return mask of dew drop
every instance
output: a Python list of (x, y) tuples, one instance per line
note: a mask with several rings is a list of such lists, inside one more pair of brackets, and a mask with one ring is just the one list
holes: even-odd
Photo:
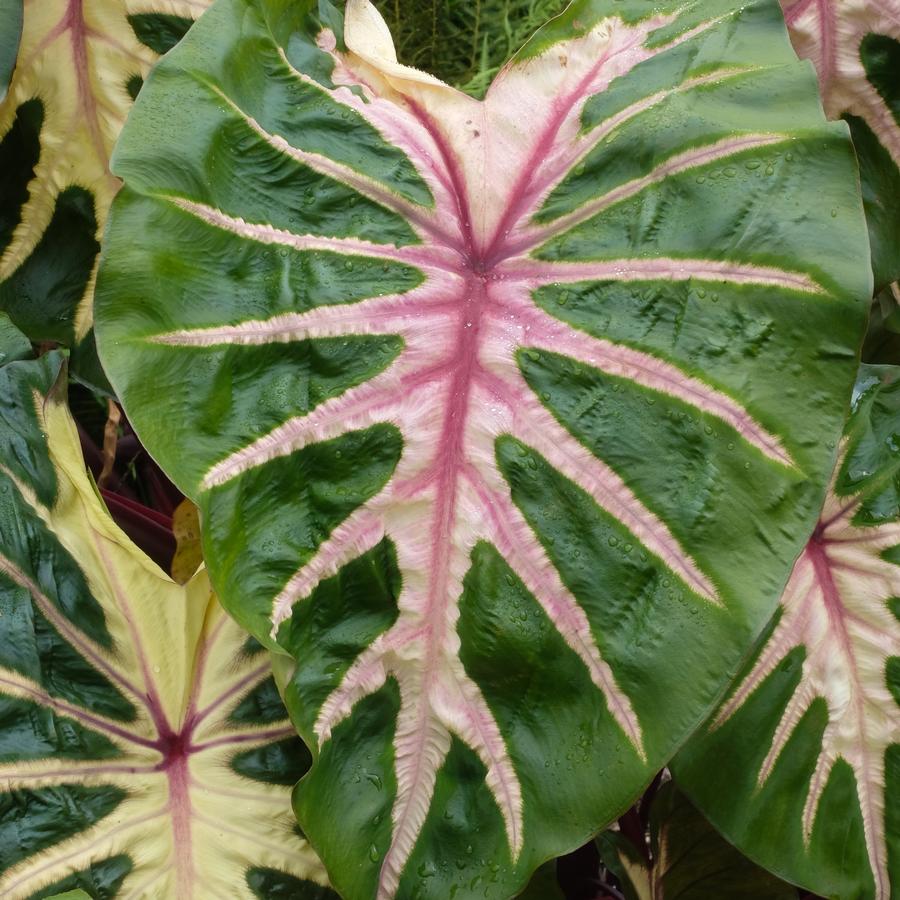
[(372, 784), (379, 790), (382, 788), (382, 779), (376, 773), (364, 772), (365, 776), (368, 781)]

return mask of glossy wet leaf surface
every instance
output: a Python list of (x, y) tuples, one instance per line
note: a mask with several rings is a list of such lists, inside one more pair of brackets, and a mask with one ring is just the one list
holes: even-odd
[(709, 710), (771, 611), (815, 518), (831, 467), (871, 286), (863, 218), (846, 126), (823, 119), (811, 70), (795, 61), (777, 4), (576, 2), (519, 53), (480, 102), (395, 61), (388, 31), (371, 6), (355, 0), (320, 23), (282, 0), (220, 0), (149, 78), (116, 151), (114, 170), (127, 184), (114, 206), (97, 297), (101, 355), (131, 420), (150, 452), (201, 509), (205, 556), (224, 605), (260, 639), (298, 661), (281, 672), (289, 712), (313, 750), (314, 764), (295, 792), (295, 812), (338, 888), (349, 897), (512, 895), (543, 860), (579, 845), (627, 805)]

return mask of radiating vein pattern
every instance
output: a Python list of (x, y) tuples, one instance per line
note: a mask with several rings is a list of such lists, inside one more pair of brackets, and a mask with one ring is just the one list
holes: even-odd
[[(638, 756), (644, 756), (640, 723), (600, 651), (585, 613), (557, 573), (540, 540), (516, 506), (494, 459), (494, 442), (502, 435), (511, 435), (534, 449), (620, 522), (700, 598), (718, 605), (717, 590), (663, 522), (632, 492), (622, 478), (563, 427), (524, 382), (515, 354), (523, 346), (561, 353), (631, 379), (653, 391), (676, 396), (724, 422), (775, 462), (791, 465), (787, 451), (737, 401), (656, 356), (589, 336), (540, 311), (530, 293), (541, 286), (564, 281), (699, 280), (762, 284), (805, 293), (821, 290), (809, 276), (768, 267), (711, 260), (625, 259), (588, 263), (538, 263), (490, 238), (488, 213), (473, 206), (471, 181), (481, 172), (460, 172), (447, 146), (452, 125), (435, 122), (413, 102), (393, 109), (393, 119), (423, 142), (438, 171), (429, 181), (451, 185), (433, 215), (438, 222), (460, 222), (461, 243), (444, 242), (411, 217), (422, 243), (405, 247), (305, 236), (251, 223), (189, 200), (172, 200), (187, 213), (244, 238), (285, 247), (381, 257), (418, 266), (430, 275), (421, 287), (405, 295), (368, 300), (346, 310), (336, 307), (215, 328), (154, 335), (155, 342), (180, 346), (242, 345), (377, 332), (401, 335), (405, 350), (385, 373), (289, 422), (218, 463), (204, 476), (207, 489), (314, 443), (381, 422), (393, 423), (410, 442), (388, 484), (340, 525), (288, 582), (273, 604), (272, 636), (317, 584), (388, 536), (397, 549), (404, 582), (398, 622), (359, 657), (321, 709), (315, 731), (322, 742), (360, 699), (395, 676), (402, 691), (396, 741), (398, 788), (394, 839), (382, 865), (381, 896), (392, 897), (427, 810), (436, 775), (455, 733), (477, 752), (487, 768), (487, 783), (502, 814), (513, 859), (523, 840), (521, 789), (501, 734), (475, 683), (466, 676), (454, 649), (454, 609), (472, 548), (481, 540), (498, 547), (587, 669)], [(754, 148), (785, 141), (781, 135), (728, 139), (674, 156), (648, 174), (586, 204), (530, 239), (533, 247), (671, 175)], [(565, 140), (590, 93), (562, 97), (569, 106), (562, 121), (549, 120), (539, 137), (552, 155), (568, 148)], [(495, 85), (481, 116), (485, 144), (503, 139), (505, 84)], [(357, 179), (311, 158), (247, 118), (268, 145), (360, 190)], [(610, 40), (603, 29), (596, 29), (579, 52)], [(634, 47), (658, 21), (627, 34)], [(604, 78), (603, 68), (595, 66), (577, 77)], [(527, 222), (537, 205), (519, 210), (517, 221)], [(427, 508), (425, 523), (403, 511)], [(563, 171), (540, 190), (545, 195), (567, 172)], [(358, 61), (345, 56), (338, 60), (346, 72)], [(486, 262), (487, 250), (503, 262), (497, 267)], [(380, 101), (370, 88), (367, 96), (376, 108)]]
[[(464, 625), (481, 558), (504, 572), (497, 579), (524, 596), (596, 703), (588, 744), (602, 728), (628, 767), (645, 767), (660, 752), (642, 719), (639, 678), (622, 670), (607, 634), (640, 614), (605, 583), (603, 609), (567, 540), (550, 533), (566, 517), (581, 516), (584, 534), (631, 554), (654, 573), (630, 581), (622, 592), (656, 591), (707, 621), (726, 621), (739, 599), (707, 546), (692, 543), (690, 526), (724, 502), (713, 481), (752, 471), (783, 494), (802, 489), (809, 464), (786, 416), (752, 387), (754, 358), (788, 335), (793, 317), (833, 314), (848, 298), (832, 266), (807, 259), (787, 227), (781, 241), (772, 241), (773, 203), (794, 223), (799, 193), (779, 190), (769, 177), (824, 145), (812, 87), (784, 114), (768, 101), (796, 65), (771, 3), (692, 5), (651, 16), (581, 0), (500, 74), (481, 103), (397, 62), (382, 20), (365, 0), (347, 2), (341, 36), (324, 27), (301, 54), (273, 38), (265, 2), (230, 0), (216, 5), (198, 28), (213, 41), (235, 29), (253, 46), (254, 88), (234, 78), (200, 45), (168, 57), (137, 105), (135, 131), (118, 145), (118, 169), (126, 181), (116, 240), (146, 215), (178, 242), (177, 262), (168, 249), (143, 254), (139, 289), (166, 308), (157, 315), (146, 300), (114, 304), (116, 290), (130, 291), (113, 253), (108, 264), (106, 357), (113, 371), (128, 352), (152, 358), (177, 395), (162, 416), (184, 423), (183, 403), (197, 412), (200, 450), (179, 460), (178, 440), (154, 448), (209, 515), (213, 547), (243, 518), (239, 543), (255, 561), (244, 570), (237, 544), (229, 545), (217, 584), (226, 603), (259, 636), (289, 650), (303, 636), (300, 620), (356, 566), (389, 551), (399, 573), (392, 618), (328, 669), (302, 732), (327, 755), (371, 701), (396, 695), (390, 735), (390, 835), (372, 843), (372, 897), (404, 896), (433, 817), (442, 774), (467, 753), (497, 824), (503, 864), (512, 871), (530, 850), (529, 792), (539, 778), (523, 775), (523, 746), (474, 664)], [(194, 162), (182, 155), (174, 167), (147, 123), (160, 120), (165, 83), (192, 99), (172, 112), (171, 134), (201, 132)], [(636, 473), (647, 460), (663, 467), (687, 454), (697, 463), (698, 490), (677, 500)], [(660, 428), (618, 449), (606, 438), (630, 426), (602, 422), (603, 392), (620, 396)], [(720, 321), (722, 343), (679, 344), (684, 316)], [(683, 303), (670, 336), (653, 335), (648, 307), (676, 303)], [(284, 486), (284, 513), (264, 512), (278, 538), (258, 526), (269, 479)], [(553, 485), (554, 498), (535, 499), (515, 469), (520, 464)], [(779, 36), (770, 55), (757, 62), (743, 31)], [(578, 386), (569, 405), (536, 383), (565, 377)], [(237, 571), (256, 584), (252, 601), (228, 597)], [(191, 395), (184, 388), (199, 360), (216, 372)], [(171, 266), (183, 267), (185, 289), (162, 287)], [(122, 393), (157, 402), (128, 375)], [(350, 445), (368, 448), (363, 466), (345, 462)], [(343, 472), (318, 483), (312, 473), (332, 464)], [(702, 455), (726, 454), (700, 472)]]
[(892, 521), (871, 528), (852, 524), (859, 503), (829, 493), (817, 530), (796, 564), (784, 594), (779, 621), (752, 668), (719, 711), (712, 727), (719, 728), (737, 712), (792, 650), (801, 646), (805, 651), (800, 679), (777, 725), (758, 774), (758, 784), (766, 783), (795, 730), (817, 697), (825, 700), (828, 715), (819, 753), (807, 789), (802, 816), (803, 835), (809, 842), (821, 801), (835, 763), (843, 759), (853, 770), (863, 823), (867, 854), (878, 898), (890, 897), (886, 827), (885, 754), (889, 746), (900, 743), (900, 709), (888, 686), (887, 661), (900, 656), (900, 630), (888, 602), (900, 594), (900, 567), (884, 560), (883, 552), (900, 544), (900, 523)]
[[(0, 893), (14, 900), (48, 892), (99, 871), (114, 857), (129, 860), (117, 888), (127, 896), (156, 896), (192, 900), (215, 896), (251, 897), (247, 871), (263, 863), (318, 886), (326, 882), (322, 866), (294, 830), (287, 789), (303, 768), (272, 766), (282, 752), (301, 746), (277, 698), (266, 653), (246, 648), (248, 636), (227, 616), (212, 594), (204, 570), (183, 587), (169, 580), (117, 529), (96, 495), (82, 462), (73, 423), (61, 405), (34, 393), (37, 420), (28, 421), (20, 411), (19, 434), (44, 431), (57, 475), (57, 498), (49, 507), (39, 503), (28, 483), (6, 470), (0, 472), (3, 528), (0, 544), (0, 598), (4, 611), (4, 648), (0, 657), (0, 704), (10, 728), (10, 741), (0, 766), (0, 804), (5, 825), (21, 836), (5, 848)], [(238, 810), (247, 836), (222, 853), (222, 835)], [(51, 368), (42, 361), (20, 365)]]

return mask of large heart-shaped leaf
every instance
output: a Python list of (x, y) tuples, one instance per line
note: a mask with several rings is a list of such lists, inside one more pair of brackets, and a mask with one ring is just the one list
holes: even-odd
[[(88, 338), (92, 323), (93, 274), (108, 207), (121, 182), (109, 172), (109, 155), (142, 80), (168, 43), (160, 29), (182, 33), (211, 0), (32, 0), (26, 5), (20, 51), (8, 94), (0, 106), (0, 163), (2, 167), (3, 205), (0, 218), (0, 305), (33, 340), (56, 340), (68, 346), (79, 346)], [(3, 40), (13, 36), (14, 7), (7, 3), (1, 6)], [(90, 341), (84, 345), (85, 371), (89, 372)], [(0, 85), (5, 68), (4, 51), (0, 50)]]
[(849, 123), (860, 163), (866, 212), (870, 231), (876, 287), (900, 279), (900, 148), (900, 4), (895, 0), (781, 0), (794, 46), (801, 57), (812, 60), (817, 69), (826, 113), (831, 118), (845, 117)]
[(823, 120), (812, 69), (796, 61), (776, 2), (678, 4), (579, 0), (526, 44), (480, 102), (394, 60), (389, 33), (370, 4), (355, 0), (321, 24), (307, 2), (219, 0), (152, 74), (118, 145), (114, 168), (126, 183), (111, 216), (97, 298), (102, 357), (143, 442), (202, 511), (206, 557), (223, 602), (252, 632), (298, 660), (284, 675), (288, 709), (316, 759), (295, 793), (295, 810), (340, 891), (349, 897), (509, 895), (543, 859), (576, 846), (628, 804), (709, 709), (772, 610), (822, 500), (871, 289), (866, 238), (847, 126)]
[(815, 532), (795, 565), (778, 611), (756, 654), (703, 736), (691, 742), (678, 759), (678, 779), (733, 841), (767, 866), (826, 896), (885, 900), (896, 895), (900, 879), (900, 561), (900, 368), (863, 367), (844, 452)]
[(111, 520), (84, 468), (75, 427), (65, 406), (58, 354), (33, 362), (11, 363), (0, 370), (0, 895), (11, 900), (45, 897), (80, 887), (92, 897), (228, 898), (286, 896), (316, 900), (332, 897), (320, 863), (296, 830), (290, 808), (290, 787), (304, 771), (305, 750), (290, 725), (273, 683), (268, 655), (220, 609), (202, 569), (184, 588), (171, 580), (132, 544)]

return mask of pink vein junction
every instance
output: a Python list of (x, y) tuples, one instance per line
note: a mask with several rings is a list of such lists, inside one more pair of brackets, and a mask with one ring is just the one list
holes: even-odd
[[(619, 187), (548, 224), (534, 224), (532, 216), (552, 190), (610, 129), (579, 135), (582, 104), (614, 77), (656, 52), (642, 47), (653, 22), (642, 28), (615, 28), (605, 48), (555, 95), (527, 156), (519, 161), (502, 209), (475, 206), (479, 181), (465, 165), (444, 123), (415, 96), (387, 100), (371, 68), (336, 55), (336, 75), (364, 90), (366, 101), (342, 86), (328, 94), (363, 116), (392, 144), (403, 149), (435, 197), (434, 207), (409, 212), (410, 203), (360, 174), (289, 144), (229, 102), (261, 138), (308, 167), (341, 181), (410, 221), (422, 243), (408, 247), (302, 235), (246, 221), (201, 203), (177, 197), (166, 198), (189, 215), (249, 240), (302, 250), (380, 257), (420, 268), (425, 282), (409, 292), (219, 327), (175, 331), (150, 338), (155, 343), (187, 347), (254, 344), (365, 334), (400, 334), (405, 349), (384, 372), (282, 425), (213, 465), (201, 485), (210, 490), (271, 459), (379, 422), (394, 423), (404, 437), (404, 451), (388, 484), (337, 527), (273, 600), (272, 634), (318, 583), (389, 535), (404, 578), (397, 622), (357, 658), (321, 709), (314, 729), (321, 745), (357, 702), (393, 676), (400, 687), (401, 705), (395, 738), (398, 786), (392, 841), (382, 865), (378, 897), (392, 896), (428, 809), (438, 769), (454, 732), (476, 751), (487, 768), (487, 783), (503, 815), (512, 858), (522, 849), (522, 793), (502, 735), (483, 695), (461, 666), (456, 626), (462, 582), (474, 544), (486, 540), (498, 549), (584, 664), (637, 757), (645, 758), (640, 722), (598, 647), (587, 616), (558, 573), (539, 538), (516, 505), (494, 457), (496, 439), (507, 434), (536, 451), (620, 522), (703, 602), (722, 606), (714, 585), (664, 523), (636, 496), (623, 479), (569, 432), (530, 389), (516, 361), (520, 349), (559, 354), (685, 402), (726, 424), (775, 465), (792, 467), (791, 454), (738, 401), (662, 358), (579, 331), (536, 306), (532, 293), (544, 285), (593, 281), (713, 281), (824, 295), (825, 290), (808, 275), (767, 266), (706, 259), (642, 258), (568, 263), (540, 261), (531, 254), (547, 241), (675, 174), (788, 140), (783, 134), (744, 134), (676, 155), (643, 177)], [(643, 100), (615, 116), (617, 126), (675, 92), (711, 80), (705, 76)], [(481, 132), (491, 133), (484, 105)], [(300, 72), (293, 76), (318, 87)]]
[[(149, 784), (158, 784), (161, 804), (157, 810), (120, 827), (98, 822), (97, 843), (125, 828), (135, 827), (150, 819), (166, 817), (172, 832), (174, 847), (172, 863), (180, 898), (190, 896), (190, 885), (198, 875), (193, 851), (197, 796), (215, 795), (220, 789), (196, 778), (197, 757), (207, 753), (209, 767), (221, 765), (215, 754), (231, 754), (295, 736), (295, 730), (284, 721), (258, 726), (232, 723), (225, 717), (241, 698), (261, 683), (272, 670), (267, 659), (255, 665), (246, 660), (233, 680), (202, 706), (199, 701), (212, 648), (225, 639), (230, 623), (223, 615), (199, 644), (195, 658), (194, 679), (181, 721), (170, 720), (154, 672), (135, 627), (132, 604), (107, 556), (104, 537), (92, 533), (99, 557), (103, 561), (115, 614), (121, 617), (129, 633), (136, 671), (123, 671), (123, 661), (88, 637), (70, 621), (32, 578), (10, 559), (0, 553), (0, 573), (28, 591), (36, 608), (80, 655), (112, 681), (134, 705), (138, 714), (129, 723), (114, 719), (52, 694), (43, 685), (9, 669), (0, 669), (0, 691), (52, 711), (56, 716), (102, 735), (116, 745), (122, 755), (110, 761), (48, 759), (0, 766), (0, 784), (8, 791), (72, 783), (121, 785), (128, 793), (146, 791)], [(35, 885), (47, 865), (39, 860), (18, 870), (2, 886), (7, 893)]]

